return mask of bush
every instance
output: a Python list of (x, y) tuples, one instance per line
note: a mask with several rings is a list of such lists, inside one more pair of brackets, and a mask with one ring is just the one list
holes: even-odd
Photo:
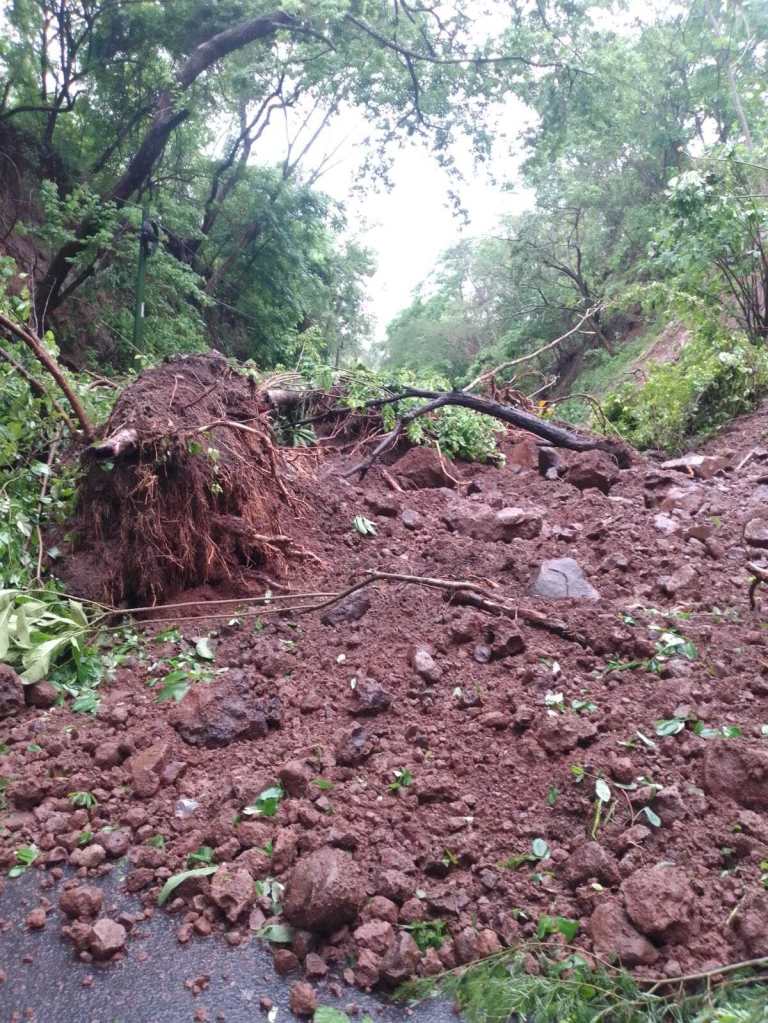
[(701, 327), (691, 342), (686, 346), (677, 362), (653, 366), (643, 387), (628, 384), (606, 397), (603, 406), (607, 418), (629, 442), (640, 448), (657, 448), (677, 452), (692, 438), (705, 436), (736, 415), (750, 411), (768, 387), (768, 351), (751, 344), (744, 335), (724, 333)]

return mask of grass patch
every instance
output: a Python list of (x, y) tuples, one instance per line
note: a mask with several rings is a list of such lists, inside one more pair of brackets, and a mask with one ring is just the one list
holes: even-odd
[(607, 964), (593, 969), (576, 948), (560, 948), (561, 959), (554, 958), (553, 949), (539, 943), (531, 943), (432, 978), (417, 979), (402, 986), (395, 995), (398, 1001), (414, 1004), (435, 996), (451, 998), (468, 1023), (508, 1023), (513, 1019), (541, 1023), (719, 1023), (764, 1023), (768, 1018), (768, 987), (754, 970), (768, 966), (768, 959), (752, 961), (749, 966), (737, 965), (709, 973), (675, 980), (637, 981), (631, 974)]

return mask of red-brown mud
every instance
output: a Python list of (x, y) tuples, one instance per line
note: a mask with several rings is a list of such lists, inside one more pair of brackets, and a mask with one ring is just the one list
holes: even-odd
[[(30, 707), (5, 718), (0, 772), (8, 781), (1, 864), (11, 866), (16, 848), (35, 842), (41, 852), (36, 867), (59, 879), (67, 862), (81, 875), (48, 895), (72, 910), (68, 932), (81, 956), (102, 956), (131, 945), (129, 919), (94, 933), (88, 893), (65, 894), (127, 858), (126, 886), (151, 911), (163, 883), (201, 846), (212, 847), (219, 872), (184, 883), (169, 900), (180, 942), (220, 934), (236, 945), (283, 918), (252, 882), (274, 877), (287, 888), (281, 900), (294, 930), (291, 945), (276, 946), (276, 966), (316, 979), (335, 966), (349, 983), (393, 985), (413, 973), (432, 973), (533, 937), (543, 915), (577, 920), (576, 946), (649, 975), (675, 975), (768, 953), (768, 903), (759, 866), (768, 854), (768, 661), (764, 615), (748, 608), (746, 563), (762, 556), (743, 536), (768, 536), (768, 449), (761, 447), (768, 416), (762, 411), (738, 421), (702, 451), (722, 459), (684, 470), (642, 460), (620, 473), (595, 454), (559, 454), (561, 475), (530, 438), (511, 436), (505, 468), (447, 465), (460, 487), (424, 486), (442, 480), (425, 470), (402, 477), (400, 494), (373, 468), (362, 487), (340, 478), (330, 457), (301, 486), (304, 515), (282, 524), (317, 560), (295, 561), (283, 581), (297, 592), (341, 590), (371, 570), (478, 582), (497, 597), (567, 623), (569, 637), (450, 602), (443, 592), (400, 582), (376, 583), (330, 613), (249, 615), (245, 609), (214, 620), (216, 588), (191, 592), (198, 619), (179, 623), (184, 640), (152, 639), (159, 625), (143, 626), (148, 641), (104, 683), (96, 716)], [(170, 669), (157, 666), (208, 635), (215, 656), (213, 680), (194, 682), (181, 703), (157, 702), (147, 681)], [(286, 792), (275, 817), (243, 816), (241, 811), (278, 780)], [(443, 920), (446, 937), (439, 948), (419, 950), (412, 924)], [(91, 791), (98, 805), (77, 810), (67, 797), (73, 791)], [(351, 524), (361, 514), (375, 523), (376, 536), (362, 536)]]

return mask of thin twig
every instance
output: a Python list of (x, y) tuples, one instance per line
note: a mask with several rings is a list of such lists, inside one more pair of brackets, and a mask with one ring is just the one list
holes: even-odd
[(495, 375), (505, 370), (532, 360), (545, 352), (550, 350), (560, 343), (579, 331), (583, 324), (603, 307), (599, 304), (588, 310), (574, 327), (564, 334), (531, 353), (506, 362), (480, 375), (462, 389), (465, 393), (473, 390), (486, 380)]

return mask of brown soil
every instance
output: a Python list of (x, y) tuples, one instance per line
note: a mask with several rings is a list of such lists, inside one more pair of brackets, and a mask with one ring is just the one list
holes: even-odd
[[(768, 450), (761, 448), (744, 467), (701, 480), (639, 460), (612, 484), (588, 455), (559, 455), (572, 466), (566, 478), (542, 478), (529, 440), (514, 446), (506, 469), (450, 464), (460, 488), (420, 484), (399, 494), (376, 467), (360, 487), (339, 477), (331, 457), (299, 487), (309, 513), (282, 523), (317, 559), (291, 562), (283, 581), (297, 592), (337, 592), (371, 570), (474, 581), (502, 599), (566, 623), (568, 636), (449, 602), (444, 592), (400, 582), (370, 585), (340, 614), (240, 613), (214, 620), (216, 586), (188, 592), (198, 620), (181, 622), (182, 642), (152, 637), (159, 625), (144, 626), (147, 644), (123, 661), (105, 685), (96, 716), (30, 708), (7, 720), (0, 773), (10, 779), (1, 864), (11, 866), (15, 849), (34, 841), (42, 851), (39, 864), (58, 883), (67, 860), (85, 877), (113, 869), (128, 849), (126, 885), (152, 913), (160, 886), (201, 845), (213, 847), (230, 891), (203, 878), (183, 885), (170, 900), (181, 942), (225, 932), (232, 944), (249, 940), (273, 912), (268, 898), (255, 899), (248, 878), (276, 877), (295, 891), (311, 852), (331, 846), (349, 856), (362, 875), (365, 901), (349, 923), (351, 873), (335, 927), (332, 903), (323, 934), (300, 931), (276, 959), (288, 971), (301, 959), (312, 980), (336, 965), (350, 984), (394, 983), (410, 971), (432, 972), (532, 937), (543, 914), (578, 920), (576, 943), (586, 953), (619, 954), (642, 975), (675, 975), (768, 953), (768, 907), (759, 878), (768, 852), (768, 738), (768, 661), (763, 618), (748, 608), (746, 562), (759, 554), (742, 540), (745, 522), (766, 515)], [(196, 682), (181, 703), (158, 702), (146, 682), (170, 669), (158, 666), (204, 634), (211, 637), (217, 674), (210, 683)], [(600, 599), (547, 600), (527, 592), (543, 559), (575, 558)], [(737, 422), (707, 448), (733, 466), (765, 436), (768, 414), (763, 411)], [(421, 918), (444, 920), (449, 936), (439, 950), (416, 954), (403, 926)], [(279, 776), (288, 790), (275, 818), (235, 817)], [(672, 630), (695, 646), (695, 657), (673, 656), (649, 670), (659, 637)], [(595, 779), (609, 783), (612, 798), (595, 824)], [(90, 790), (99, 805), (75, 811), (66, 794)], [(697, 734), (694, 721), (711, 730), (736, 725), (742, 733), (730, 739)], [(656, 722), (677, 717), (686, 724), (675, 735), (658, 736)], [(549, 857), (512, 862), (541, 837)], [(351, 528), (357, 514), (374, 521), (378, 533), (364, 537)], [(71, 927), (84, 957), (92, 954), (93, 940)], [(397, 771), (408, 769), (413, 783), (390, 792)], [(609, 492), (581, 488), (592, 472)]]

